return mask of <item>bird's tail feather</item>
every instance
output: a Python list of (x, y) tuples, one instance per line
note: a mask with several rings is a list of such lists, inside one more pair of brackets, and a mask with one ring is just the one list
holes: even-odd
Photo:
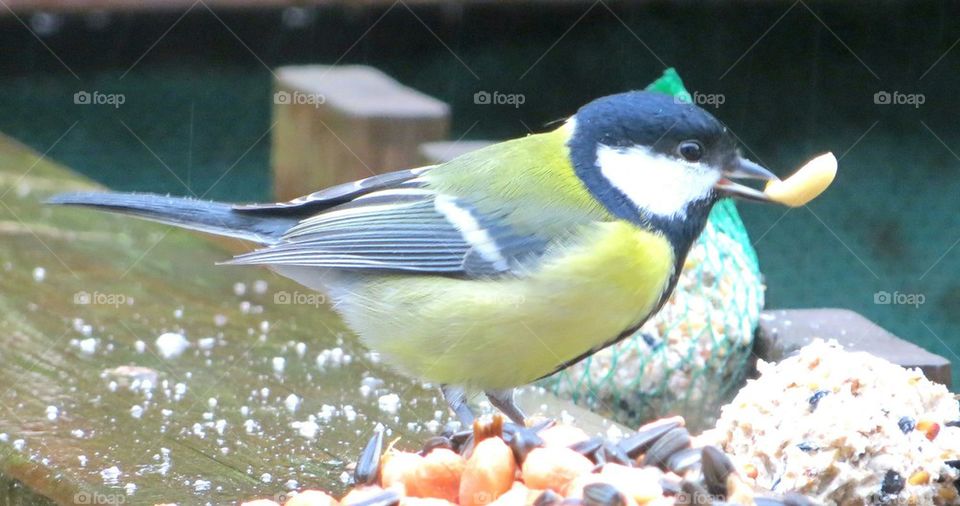
[(140, 193), (74, 192), (56, 195), (48, 200), (48, 204), (88, 207), (132, 216), (194, 230), (266, 244), (274, 243), (290, 228), (298, 222), (298, 218), (291, 216), (272, 216), (267, 213), (257, 214), (236, 212), (231, 204), (179, 197)]

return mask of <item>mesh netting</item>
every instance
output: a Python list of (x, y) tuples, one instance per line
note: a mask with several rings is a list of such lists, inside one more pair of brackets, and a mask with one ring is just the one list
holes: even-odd
[[(733, 201), (726, 198), (714, 207), (704, 231), (690, 250), (675, 290), (664, 307), (635, 334), (545, 380), (545, 384), (558, 394), (620, 421), (633, 424), (670, 414), (682, 414), (693, 428), (712, 424), (722, 404), (729, 400), (743, 381), (752, 348), (754, 332), (764, 301), (764, 290), (756, 255)], [(691, 100), (680, 79), (671, 68), (647, 89), (675, 95), (679, 100)]]

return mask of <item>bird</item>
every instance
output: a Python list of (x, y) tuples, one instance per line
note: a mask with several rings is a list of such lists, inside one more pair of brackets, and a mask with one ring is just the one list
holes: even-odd
[(553, 374), (633, 333), (661, 308), (673, 290), (690, 247), (705, 226), (712, 206), (725, 197), (769, 202), (767, 195), (736, 179), (779, 180), (773, 172), (741, 155), (736, 136), (711, 114), (695, 104), (653, 91), (629, 91), (592, 100), (551, 130), (493, 144), (438, 164), (394, 171), (327, 188), (287, 202), (235, 204), (144, 193), (78, 192), (55, 195), (47, 203), (93, 208), (256, 243), (259, 247), (221, 263), (264, 266), (326, 296), (350, 329), (397, 371), (439, 386), (448, 407), (463, 424), (475, 419), (467, 395), (482, 391), (492, 405), (518, 425), (526, 419), (515, 398), (515, 389)]

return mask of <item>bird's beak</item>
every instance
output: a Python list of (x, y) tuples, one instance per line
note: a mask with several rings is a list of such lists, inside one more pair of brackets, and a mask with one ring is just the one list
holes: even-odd
[(772, 200), (761, 191), (735, 182), (730, 179), (759, 179), (767, 181), (780, 179), (774, 174), (762, 166), (738, 155), (733, 160), (723, 171), (723, 175), (715, 185), (715, 189), (719, 191), (723, 196), (727, 196), (756, 201), (768, 202)]

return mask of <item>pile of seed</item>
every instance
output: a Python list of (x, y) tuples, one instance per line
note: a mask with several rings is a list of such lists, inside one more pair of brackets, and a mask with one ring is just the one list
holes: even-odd
[(778, 364), (759, 363), (760, 378), (750, 381), (724, 409), (716, 428), (698, 437), (698, 442), (715, 445), (733, 455), (733, 460), (755, 478), (754, 485), (781, 493), (790, 491), (806, 494), (824, 503), (847, 505), (935, 505), (960, 504), (960, 403), (944, 386), (928, 381), (918, 369), (906, 369), (864, 352), (846, 352), (835, 342), (816, 341)]
[[(814, 504), (801, 496), (759, 496), (735, 468), (729, 457), (715, 447), (695, 448), (682, 418), (676, 417), (655, 421), (617, 441), (589, 436), (578, 428), (547, 420), (529, 427), (506, 424), (496, 415), (487, 424), (475, 423), (473, 429), (427, 439), (420, 452), (407, 452), (389, 448), (384, 451), (383, 433), (378, 431), (366, 446), (355, 467), (355, 487), (339, 500), (320, 491), (306, 491), (288, 500), (285, 506), (332, 505), (356, 506), (441, 506), (457, 504), (467, 506), (548, 506), (552, 505), (629, 506), (709, 505), (730, 504), (774, 506)], [(273, 501), (260, 500), (244, 504), (251, 506), (276, 505)]]

